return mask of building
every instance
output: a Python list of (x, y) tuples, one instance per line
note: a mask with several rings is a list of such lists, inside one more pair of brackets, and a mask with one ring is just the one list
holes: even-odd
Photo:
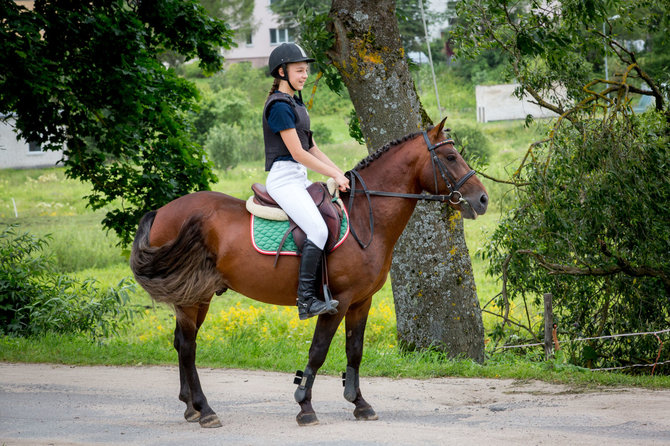
[(533, 102), (532, 98), (525, 96), (520, 101), (514, 94), (515, 90), (520, 86), (517, 84), (503, 84), (486, 86), (478, 85), (475, 89), (477, 113), (477, 121), (483, 123), (492, 121), (509, 120), (518, 120), (525, 119), (528, 114), (535, 118), (549, 118), (557, 116), (554, 112), (541, 107)]
[[(10, 115), (0, 115), (0, 169), (9, 168), (30, 168), (53, 167), (64, 158), (63, 150), (55, 151), (43, 151), (40, 145), (34, 142), (29, 142), (21, 138), (17, 138), (17, 134), (15, 130), (15, 119)], [(15, 3), (28, 9), (32, 10), (34, 6), (34, 0), (15, 0)]]
[[(252, 66), (257, 68), (267, 66), (269, 55), (276, 46), (286, 42), (293, 42), (295, 38), (294, 31), (281, 25), (279, 18), (273, 13), (270, 7), (274, 0), (256, 0), (254, 4), (253, 21), (253, 32), (238, 39), (238, 47), (223, 52), (226, 64), (241, 62), (251, 62)], [(424, 0), (424, 8), (445, 14), (453, 16), (456, 2), (452, 0)], [(452, 18), (443, 23), (436, 23), (429, 26), (428, 32), (431, 39), (439, 37), (441, 32), (450, 25)]]
[(15, 131), (15, 119), (10, 116), (0, 116), (0, 169), (9, 168), (30, 168), (53, 167), (64, 158), (63, 150), (55, 151), (43, 151), (39, 144), (21, 139), (17, 139), (17, 135)]
[(271, 11), (270, 6), (273, 0), (257, 0), (254, 2), (253, 25), (253, 31), (237, 41), (238, 47), (223, 52), (225, 59), (225, 63), (250, 62), (256, 68), (267, 66), (269, 56), (273, 49), (282, 43), (289, 42), (293, 42), (294, 37), (291, 30), (281, 26), (278, 17)]

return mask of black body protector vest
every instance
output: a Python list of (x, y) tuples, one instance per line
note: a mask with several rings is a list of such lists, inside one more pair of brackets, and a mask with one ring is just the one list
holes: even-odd
[(273, 163), (278, 157), (291, 155), (279, 134), (275, 134), (270, 128), (267, 119), (271, 105), (276, 102), (286, 102), (291, 106), (296, 116), (296, 129), (302, 148), (307, 151), (313, 147), (314, 145), (310, 128), (310, 120), (308, 112), (304, 104), (295, 98), (283, 92), (277, 91), (268, 97), (263, 112), (263, 128), (265, 148), (265, 171), (269, 171)]

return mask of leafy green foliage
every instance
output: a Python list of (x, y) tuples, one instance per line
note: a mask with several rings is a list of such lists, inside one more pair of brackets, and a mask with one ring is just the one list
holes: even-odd
[(267, 98), (270, 89), (274, 79), (267, 72), (267, 67), (259, 68), (253, 68), (250, 63), (246, 62), (232, 64), (218, 72), (208, 79), (212, 91), (217, 92), (224, 89), (234, 89), (239, 92), (240, 97), (247, 99), (251, 106), (256, 108), (256, 113), (253, 118), (258, 120), (264, 103)]
[(314, 135), (318, 135), (319, 144), (328, 144), (333, 142), (333, 137), (332, 132), (325, 124), (318, 123), (311, 126), (314, 133)]
[(134, 285), (126, 279), (121, 280), (118, 287), (100, 291), (93, 278), (80, 282), (68, 276), (54, 273), (52, 259), (43, 253), (49, 244), (47, 238), (39, 238), (27, 233), (17, 233), (15, 224), (3, 228), (0, 234), (0, 260), (3, 267), (0, 271), (0, 328), (4, 334), (25, 335), (40, 335), (48, 332), (61, 333), (87, 333), (95, 338), (116, 335), (124, 324), (140, 311), (135, 307), (128, 305), (129, 293), (134, 291)]
[(47, 243), (47, 239), (38, 239), (26, 233), (22, 234), (17, 234), (13, 226), (6, 226), (0, 234), (0, 256), (2, 267), (0, 271), (0, 325), (6, 332), (21, 332), (28, 324), (27, 316), (17, 312), (30, 302), (31, 296), (38, 295), (44, 291), (44, 287), (33, 278), (49, 267), (45, 256), (35, 254), (40, 252)]
[[(541, 5), (535, 2), (516, 4), (495, 0), (472, 0), (461, 3), (459, 33), (464, 55), (476, 56), (489, 49), (500, 49), (510, 70), (520, 84), (517, 94), (528, 94), (542, 106), (562, 115), (551, 127), (547, 139), (532, 145), (512, 180), (517, 186), (511, 211), (502, 220), (483, 256), (490, 260), (490, 273), (503, 276), (503, 289), (497, 302), (503, 316), (514, 302), (524, 304), (528, 321), (511, 321), (538, 339), (542, 321), (527, 309), (539, 306), (542, 293), (552, 293), (560, 332), (569, 339), (665, 329), (670, 318), (670, 213), (666, 204), (670, 196), (670, 181), (666, 172), (670, 157), (670, 115), (660, 85), (663, 79), (650, 76), (633, 51), (617, 40), (617, 30), (626, 29), (630, 36), (645, 36), (648, 30), (667, 29), (667, 21), (657, 12), (667, 10), (665, 2), (569, 1)], [(618, 366), (655, 360), (659, 344), (653, 335), (632, 338), (599, 340), (568, 344), (571, 362), (587, 366)], [(608, 80), (599, 80), (593, 71), (603, 57), (603, 45), (616, 57), (620, 72)], [(632, 93), (654, 95), (657, 111), (635, 116), (629, 106)], [(505, 327), (510, 320), (505, 315), (494, 335), (503, 338), (516, 331)], [(661, 359), (669, 359), (666, 350)]]
[(262, 130), (258, 123), (261, 111), (252, 108), (247, 96), (243, 91), (232, 88), (226, 88), (210, 93), (205, 93), (200, 103), (200, 108), (193, 121), (193, 138), (204, 146), (217, 167), (221, 169), (229, 169), (235, 167), (239, 161), (260, 160), (264, 154), (264, 150)]
[(64, 164), (70, 177), (91, 182), (94, 191), (86, 198), (93, 209), (109, 208), (102, 225), (117, 232), (123, 245), (129, 244), (138, 220), (145, 212), (193, 190), (206, 189), (215, 178), (203, 150), (188, 137), (186, 116), (193, 107), (197, 92), (194, 86), (163, 66), (156, 57), (162, 50), (172, 50), (189, 58), (198, 57), (201, 67), (208, 73), (221, 67), (220, 47), (231, 47), (231, 32), (225, 24), (208, 16), (196, 0), (165, 0), (131, 3), (120, 0), (104, 0), (93, 2), (36, 2), (34, 11), (29, 11), (13, 2), (1, 2), (0, 8), (3, 24), (0, 41), (3, 50), (0, 54), (0, 113), (15, 113), (18, 134), (28, 140), (39, 142), (47, 150), (65, 148)]
[(365, 144), (364, 136), (362, 130), (360, 126), (360, 121), (356, 113), (355, 109), (352, 109), (349, 115), (348, 127), (349, 131), (349, 135), (361, 145)]
[[(670, 180), (665, 172), (670, 161), (668, 124), (662, 114), (650, 112), (630, 118), (624, 115), (605, 123), (599, 120), (583, 120), (583, 133), (571, 127), (560, 128), (551, 144), (535, 151), (535, 159), (524, 167), (521, 176), (528, 184), (516, 191), (518, 206), (502, 220), (484, 255), (490, 259), (490, 273), (507, 275), (507, 298), (511, 300), (531, 298), (537, 306), (542, 293), (552, 293), (561, 333), (569, 338), (666, 329), (670, 313), (670, 211), (666, 204), (670, 198)], [(622, 340), (594, 341), (583, 346), (573, 346), (573, 359), (577, 364), (611, 366), (655, 359), (659, 344), (653, 336)], [(502, 309), (506, 304), (502, 295), (498, 303)]]
[(216, 125), (209, 130), (205, 144), (205, 148), (210, 154), (217, 168), (226, 170), (234, 168), (239, 162), (241, 158), (241, 149), (245, 144), (245, 138), (242, 130), (239, 125), (223, 122)]
[(490, 155), (491, 149), (490, 142), (487, 137), (478, 127), (465, 125), (459, 125), (457, 129), (451, 131), (451, 134), (457, 146), (462, 148), (462, 154), (469, 164), (475, 159), (485, 163)]
[(301, 7), (298, 12), (299, 24), (297, 30), (300, 37), (300, 44), (311, 57), (315, 59), (312, 65), (314, 71), (321, 74), (329, 89), (338, 94), (342, 93), (344, 85), (339, 72), (332, 62), (328, 54), (335, 42), (334, 34), (329, 29), (330, 19), (327, 10), (320, 12), (316, 9), (312, 9), (305, 7)]

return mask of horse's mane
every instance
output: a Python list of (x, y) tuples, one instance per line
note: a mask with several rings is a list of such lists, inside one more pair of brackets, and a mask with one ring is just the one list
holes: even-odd
[[(386, 144), (369, 155), (358, 163), (352, 170), (359, 170), (369, 166), (373, 161), (379, 158), (386, 152), (390, 150), (391, 148), (414, 138), (423, 132), (419, 131), (407, 135), (399, 139), (393, 141)], [(429, 126), (426, 130), (427, 131), (433, 128), (433, 126)]]

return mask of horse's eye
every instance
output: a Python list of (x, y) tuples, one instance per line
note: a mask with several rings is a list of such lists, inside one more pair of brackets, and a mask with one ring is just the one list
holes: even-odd
[(456, 155), (451, 154), (446, 156), (446, 159), (451, 162), (456, 161), (457, 158)]

